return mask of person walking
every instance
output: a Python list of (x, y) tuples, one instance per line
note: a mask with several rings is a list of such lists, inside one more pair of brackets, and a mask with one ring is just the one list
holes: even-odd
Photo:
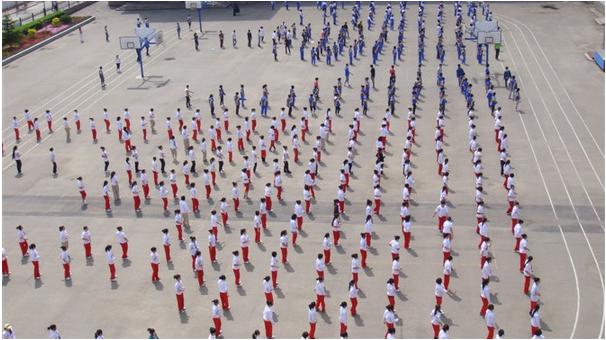
[(101, 85), (102, 90), (104, 90), (106, 86), (105, 81), (105, 77), (104, 75), (102, 66), (99, 66), (99, 70), (98, 73)]
[(184, 286), (181, 279), (181, 274), (177, 274), (173, 276), (175, 281), (175, 288), (177, 303), (177, 305), (179, 313), (184, 313), (185, 311), (184, 298)]

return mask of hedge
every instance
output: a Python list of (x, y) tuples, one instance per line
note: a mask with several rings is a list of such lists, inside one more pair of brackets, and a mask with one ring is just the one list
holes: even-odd
[(65, 14), (63, 11), (59, 11), (52, 13), (40, 18), (36, 19), (32, 21), (15, 28), (15, 32), (23, 34), (27, 34), (27, 31), (32, 28), (38, 30), (46, 24), (50, 23), (53, 18), (58, 18)]

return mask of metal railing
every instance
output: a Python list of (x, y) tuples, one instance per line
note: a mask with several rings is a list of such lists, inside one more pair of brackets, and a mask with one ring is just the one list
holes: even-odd
[[(12, 12), (13, 9), (23, 6), (27, 7), (23, 10), (13, 13), (3, 13), (10, 16), (15, 21), (15, 27), (18, 27), (22, 25), (55, 12), (68, 9), (82, 2), (83, 1), (52, 1), (30, 2), (23, 1), (25, 2), (18, 2), (18, 4), (12, 9), (7, 10), (6, 12)], [(19, 13), (21, 12), (27, 12), (25, 13)]]

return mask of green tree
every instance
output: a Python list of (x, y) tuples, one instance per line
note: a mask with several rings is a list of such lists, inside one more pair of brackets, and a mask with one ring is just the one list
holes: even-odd
[(15, 27), (14, 22), (8, 15), (4, 15), (2, 21), (2, 30), (3, 42), (2, 40), (3, 45), (10, 44), (18, 41), (20, 37), (18, 32), (15, 31)]

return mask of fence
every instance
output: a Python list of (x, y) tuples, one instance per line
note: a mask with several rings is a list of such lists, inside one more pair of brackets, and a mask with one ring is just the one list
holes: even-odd
[[(3, 12), (14, 12), (7, 14), (14, 20), (16, 28), (24, 24), (47, 15), (61, 10), (65, 11), (83, 2), (84, 1), (54, 1), (46, 2), (48, 1), (34, 2), (25, 2), (18, 1), (13, 8)], [(26, 7), (23, 9), (19, 10), (22, 6)]]

